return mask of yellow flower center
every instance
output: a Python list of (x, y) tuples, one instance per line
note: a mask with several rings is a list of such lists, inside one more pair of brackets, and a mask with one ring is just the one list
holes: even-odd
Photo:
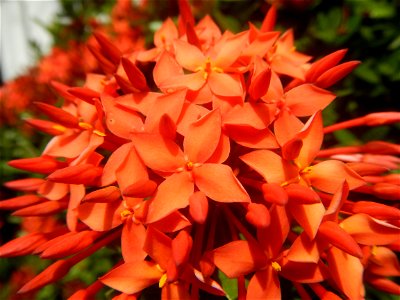
[(190, 161), (186, 163), (186, 170), (188, 171), (192, 171), (193, 167), (194, 167), (194, 163)]
[[(94, 127), (90, 124), (85, 122), (79, 122), (78, 125), (83, 129), (88, 130), (92, 130), (93, 128)], [(106, 136), (106, 134), (100, 131), (95, 129), (94, 131), (93, 129), (93, 133), (97, 135), (102, 137)]]
[(300, 171), (300, 174), (306, 174), (311, 172), (312, 171), (312, 167), (310, 166), (308, 167), (307, 167)]
[(206, 81), (212, 72), (215, 72), (222, 73), (224, 69), (214, 66), (209, 57), (208, 56), (205, 62), (204, 62), (202, 66), (199, 67), (194, 71), (199, 72), (199, 71), (203, 72), (203, 77)]
[(126, 218), (130, 216), (130, 214), (131, 216), (133, 212), (129, 209), (124, 209), (121, 213), (120, 212), (121, 218), (125, 219)]
[(276, 261), (273, 261), (271, 264), (272, 268), (276, 271), (278, 272), (281, 271), (282, 268), (281, 267)]

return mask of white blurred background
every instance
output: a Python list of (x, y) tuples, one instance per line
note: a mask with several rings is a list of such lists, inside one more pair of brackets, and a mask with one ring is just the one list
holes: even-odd
[(48, 53), (51, 45), (51, 37), (40, 24), (50, 24), (59, 8), (59, 3), (55, 0), (0, 0), (0, 55), (1, 77), (3, 82), (11, 79), (21, 74), (30, 66), (34, 64), (34, 53), (29, 43), (30, 40), (35, 41), (39, 46), (43, 53)]

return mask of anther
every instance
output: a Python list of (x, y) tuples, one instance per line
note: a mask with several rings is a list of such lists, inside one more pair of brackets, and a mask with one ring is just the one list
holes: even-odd
[(123, 209), (125, 210), (121, 211), (120, 216), (121, 214), (121, 218), (126, 218), (132, 214), (132, 211), (128, 209)]
[(167, 275), (165, 272), (161, 277), (159, 281), (159, 288), (165, 287), (163, 286), (166, 284), (167, 280)]
[(301, 174), (306, 174), (311, 172), (312, 168), (310, 165), (309, 167), (307, 167), (300, 171)]
[(79, 127), (81, 127), (82, 129), (86, 129), (88, 130), (93, 128), (92, 125), (84, 122), (80, 122), (78, 123)]
[(282, 268), (281, 268), (280, 264), (275, 261), (274, 260), (271, 264), (272, 268), (276, 271), (278, 272), (281, 271)]
[(94, 130), (93, 133), (97, 135), (102, 137), (106, 136), (106, 134), (98, 130)]
[(190, 161), (186, 163), (186, 169), (187, 171), (191, 171), (192, 170), (194, 166), (193, 162)]
[(61, 125), (57, 124), (53, 126), (52, 127), (52, 128), (59, 131), (64, 132), (66, 131), (66, 127), (65, 127)]

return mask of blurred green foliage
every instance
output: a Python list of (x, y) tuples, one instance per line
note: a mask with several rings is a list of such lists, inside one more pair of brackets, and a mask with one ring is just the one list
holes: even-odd
[[(283, 9), (279, 20), (295, 29), (297, 43), (300, 49), (317, 58), (339, 49), (347, 48), (349, 50), (344, 60), (358, 60), (362, 63), (346, 78), (334, 86), (335, 91), (338, 96), (330, 108), (324, 112), (328, 124), (343, 121), (377, 111), (398, 111), (400, 106), (400, 91), (398, 87), (400, 83), (400, 2), (396, 0), (344, 0), (342, 1), (315, 1), (300, 14), (288, 9)], [(357, 128), (351, 132), (343, 131), (335, 133), (333, 141), (330, 136), (330, 143), (344, 145), (354, 144), (379, 139), (394, 142), (398, 142), (399, 131), (400, 127), (396, 125), (391, 127), (367, 128)], [(297, 20), (294, 15), (298, 16)]]

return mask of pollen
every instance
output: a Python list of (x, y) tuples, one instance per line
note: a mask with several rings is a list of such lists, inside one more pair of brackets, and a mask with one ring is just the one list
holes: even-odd
[(123, 210), (120, 214), (121, 214), (121, 218), (124, 218), (122, 219), (129, 217), (132, 213), (132, 211), (128, 209)]
[(280, 264), (275, 261), (271, 263), (271, 265), (274, 270), (278, 272), (281, 271), (282, 268), (281, 268)]
[(199, 67), (194, 71), (199, 72), (203, 72), (203, 77), (206, 81), (208, 79), (209, 75), (213, 72), (222, 73), (224, 69), (214, 66), (210, 58), (208, 56), (205, 62), (204, 62), (202, 66)]
[(98, 130), (94, 130), (93, 133), (97, 135), (102, 137), (106, 136), (106, 134)]
[(306, 174), (311, 172), (312, 168), (310, 165), (309, 167), (307, 167), (300, 171), (301, 174)]
[(59, 131), (64, 132), (66, 131), (66, 127), (65, 127), (61, 125), (57, 124), (57, 125), (52, 126), (52, 128)]
[(92, 125), (84, 122), (80, 122), (78, 123), (79, 127), (82, 127), (80, 128), (84, 129), (88, 130), (93, 128)]
[(190, 161), (186, 163), (186, 169), (187, 171), (191, 171), (193, 169), (194, 165), (194, 163)]
[(163, 286), (166, 284), (167, 280), (167, 275), (165, 272), (161, 277), (159, 281), (159, 288), (165, 287)]

